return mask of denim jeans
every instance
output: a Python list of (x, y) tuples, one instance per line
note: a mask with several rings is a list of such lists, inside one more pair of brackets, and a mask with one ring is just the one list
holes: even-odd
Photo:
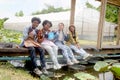
[(75, 57), (70, 47), (66, 45), (65, 45), (62, 43), (58, 41), (59, 42), (55, 42), (55, 43), (62, 51), (63, 56), (67, 59), (68, 62), (75, 59)]
[(37, 68), (36, 57), (36, 51), (38, 51), (40, 56), (40, 60), (41, 66), (42, 68), (46, 67), (45, 65), (45, 61), (44, 54), (45, 52), (42, 48), (38, 47), (28, 47), (30, 55), (31, 60), (32, 62), (33, 68)]
[(78, 48), (74, 45), (71, 44), (70, 47), (73, 51), (83, 57), (87, 54), (89, 54), (82, 48)]
[(45, 44), (41, 44), (41, 45), (49, 54), (54, 64), (55, 65), (59, 65), (57, 57), (58, 57), (58, 47), (55, 45), (50, 46), (50, 45)]

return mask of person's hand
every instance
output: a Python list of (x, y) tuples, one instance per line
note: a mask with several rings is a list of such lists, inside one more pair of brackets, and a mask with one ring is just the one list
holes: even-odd
[(68, 34), (70, 34), (68, 30), (67, 33)]
[(80, 45), (78, 44), (75, 45), (77, 46), (75, 47), (80, 48)]
[(34, 33), (32, 32), (30, 32), (29, 35), (29, 37), (33, 38), (34, 37)]

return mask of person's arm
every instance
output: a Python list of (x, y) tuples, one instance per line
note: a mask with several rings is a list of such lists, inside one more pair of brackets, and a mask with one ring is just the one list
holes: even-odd
[(69, 33), (65, 34), (66, 33), (62, 33), (64, 34), (64, 40), (67, 41), (69, 40)]
[(79, 49), (80, 47), (79, 38), (77, 32), (76, 34), (76, 45)]
[(53, 42), (57, 41), (58, 39), (58, 34), (59, 34), (57, 30), (55, 33), (54, 31), (54, 37)]
[(72, 34), (73, 33), (69, 32), (69, 42), (72, 44), (76, 44), (75, 40), (73, 39)]
[(77, 32), (76, 34), (76, 40), (77, 44), (79, 44), (79, 40)]
[(23, 31), (23, 38), (25, 41), (28, 37), (28, 35), (29, 27), (25, 27)]

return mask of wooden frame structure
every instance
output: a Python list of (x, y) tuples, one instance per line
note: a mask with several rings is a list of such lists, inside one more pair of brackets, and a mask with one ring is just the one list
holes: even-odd
[[(120, 0), (97, 0), (95, 1), (100, 1), (101, 3), (100, 17), (99, 22), (98, 28), (98, 32), (97, 45), (97, 49), (101, 49), (102, 47), (102, 43), (103, 33), (103, 29), (105, 22), (105, 21), (106, 7), (107, 3), (120, 7), (120, 1)], [(76, 0), (71, 0), (71, 9), (70, 20), (70, 24), (74, 24), (74, 22), (75, 10)], [(120, 33), (120, 11), (119, 12), (119, 13), (118, 19), (119, 17), (118, 21), (119, 19), (118, 24), (119, 30), (118, 30)], [(117, 46), (119, 44), (118, 42)], [(119, 7), (119, 11), (120, 9)]]

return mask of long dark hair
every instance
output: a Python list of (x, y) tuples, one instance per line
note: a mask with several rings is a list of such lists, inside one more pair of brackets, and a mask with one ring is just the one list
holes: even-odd
[[(73, 39), (76, 41), (76, 30), (74, 25), (70, 25), (69, 28), (69, 30), (72, 34)], [(73, 27), (74, 28), (74, 32), (72, 32), (70, 28)]]

